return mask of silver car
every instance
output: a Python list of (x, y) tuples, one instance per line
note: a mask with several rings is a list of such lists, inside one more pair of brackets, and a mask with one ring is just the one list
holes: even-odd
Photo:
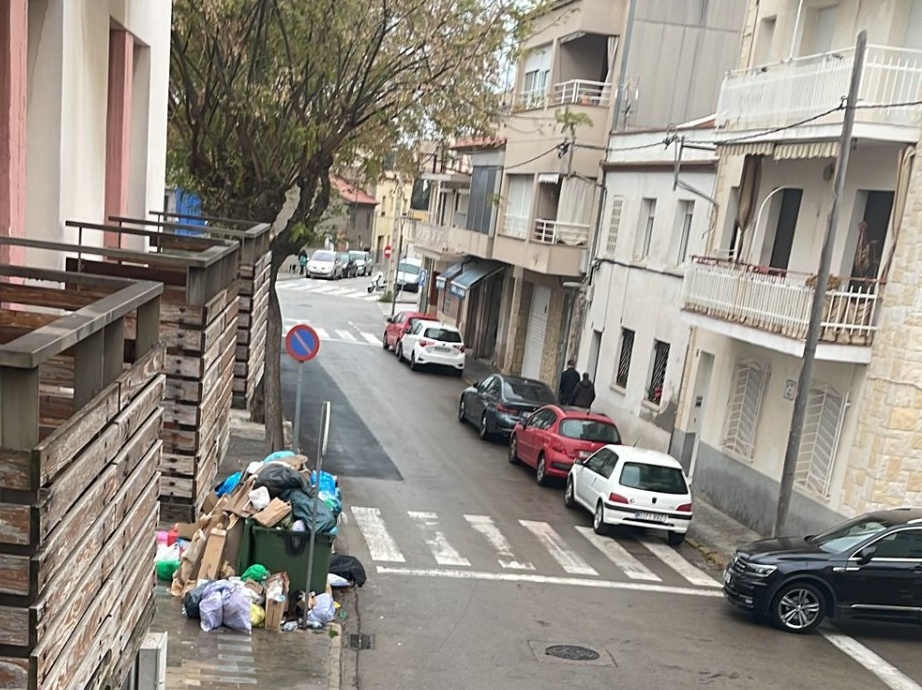
[(308, 262), (307, 269), (307, 277), (312, 278), (325, 278), (331, 280), (337, 280), (343, 277), (343, 273), (344, 267), (337, 253), (330, 250), (318, 250), (313, 253)]
[(355, 268), (355, 274), (358, 276), (369, 276), (372, 274), (373, 266), (373, 262), (369, 252), (360, 250), (353, 250), (348, 252), (350, 259), (354, 264)]

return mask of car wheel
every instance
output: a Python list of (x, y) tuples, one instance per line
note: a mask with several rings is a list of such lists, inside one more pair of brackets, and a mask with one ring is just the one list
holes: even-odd
[(389, 345), (387, 340), (387, 336), (386, 332), (385, 332), (382, 337), (382, 342), (383, 348), (385, 351), (389, 350)]
[(458, 417), (458, 421), (463, 424), (466, 422), (466, 409), (463, 397), (459, 400)]
[(821, 623), (825, 616), (825, 603), (823, 593), (815, 586), (805, 582), (794, 582), (782, 587), (774, 598), (771, 611), (773, 621), (777, 627), (785, 631), (800, 634), (805, 634), (811, 632)]
[(510, 464), (518, 464), (520, 461), (517, 451), (517, 437), (513, 435), (510, 440), (509, 450), (508, 455), (508, 460)]
[(538, 456), (536, 471), (536, 481), (541, 486), (547, 486), (549, 483), (549, 479), (547, 475), (546, 459), (543, 453)]
[(410, 369), (413, 371), (417, 371), (419, 367), (415, 359), (415, 354), (411, 352), (410, 363)]
[(485, 412), (481, 417), (481, 418), (478, 430), (479, 431), (479, 435), (482, 440), (486, 440), (490, 437), (490, 432), (488, 428), (488, 420)]
[(608, 527), (604, 520), (604, 506), (601, 500), (597, 504), (594, 512), (593, 521), (593, 529), (596, 534), (603, 536), (608, 535)]
[(670, 546), (677, 547), (683, 543), (685, 539), (685, 533), (671, 532), (667, 532), (667, 541)]
[(568, 475), (564, 497), (564, 503), (565, 507), (572, 509), (576, 507), (574, 492), (573, 481), (571, 476)]
[(403, 361), (403, 353), (402, 342), (398, 341), (398, 342), (395, 349), (395, 354), (397, 358), (401, 361)]

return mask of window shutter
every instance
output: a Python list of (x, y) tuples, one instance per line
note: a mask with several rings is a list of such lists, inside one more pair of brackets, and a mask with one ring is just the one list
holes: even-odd
[(725, 424), (723, 446), (729, 451), (747, 460), (753, 457), (761, 406), (769, 370), (759, 363), (750, 361), (740, 361), (736, 365), (732, 382)]
[(622, 216), (624, 198), (620, 196), (612, 197), (609, 224), (607, 233), (605, 249), (606, 253), (613, 256), (616, 250), (618, 234)]
[(844, 399), (838, 392), (828, 386), (810, 390), (805, 416), (804, 425), (795, 473), (795, 482), (803, 488), (823, 498), (828, 498), (830, 494), (832, 478), (845, 407)]

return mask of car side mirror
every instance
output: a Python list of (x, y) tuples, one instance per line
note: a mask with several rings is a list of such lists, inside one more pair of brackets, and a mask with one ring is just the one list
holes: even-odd
[(394, 323), (394, 317), (392, 316), (390, 316), (386, 318), (387, 323)]
[(877, 550), (876, 546), (871, 545), (860, 550), (856, 555), (858, 565), (867, 565), (871, 561)]

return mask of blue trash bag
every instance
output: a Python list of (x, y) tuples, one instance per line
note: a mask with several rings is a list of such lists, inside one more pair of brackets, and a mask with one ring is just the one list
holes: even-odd
[(292, 451), (286, 450), (274, 452), (264, 458), (263, 463), (271, 462), (280, 460), (286, 457), (294, 456), (296, 454)]
[[(339, 496), (339, 490), (337, 486), (337, 482), (335, 477), (329, 473), (322, 471), (320, 472), (319, 491)], [(317, 486), (317, 472), (312, 470), (311, 477), (311, 486)]]
[(220, 497), (230, 493), (238, 486), (242, 479), (243, 473), (238, 471), (226, 478), (215, 490), (217, 496)]
[(322, 490), (318, 493), (318, 498), (329, 507), (335, 518), (338, 518), (342, 511), (342, 500), (337, 496)]

